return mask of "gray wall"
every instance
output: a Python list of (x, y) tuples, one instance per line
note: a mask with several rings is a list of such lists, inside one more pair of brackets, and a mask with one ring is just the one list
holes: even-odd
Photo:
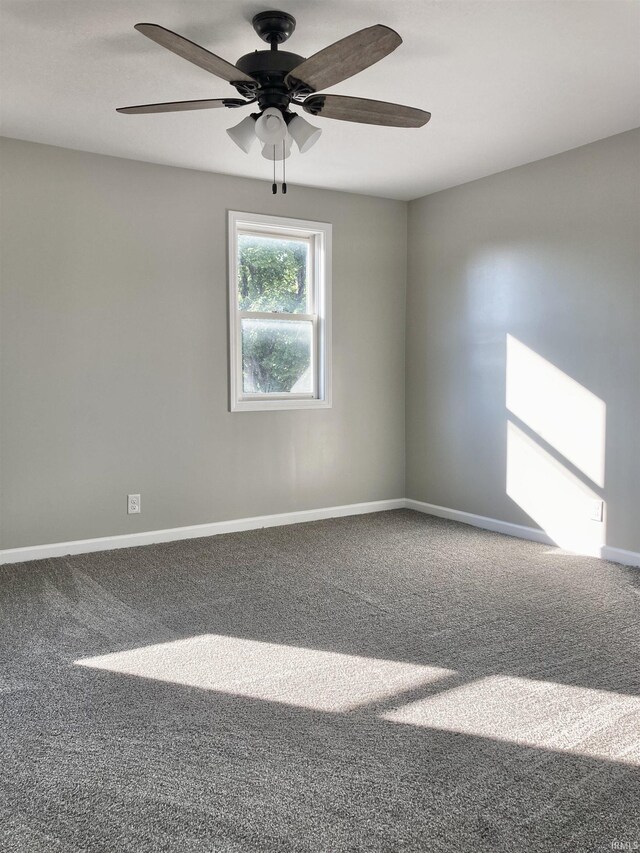
[[(402, 496), (405, 492), (405, 266), (407, 255), (406, 203), (293, 187), (287, 196), (272, 197), (267, 183), (140, 163), (11, 140), (0, 141), (2, 232), (0, 530), (2, 547), (7, 548)], [(506, 493), (507, 422), (510, 418), (576, 479), (607, 500), (606, 541), (612, 546), (640, 551), (640, 338), (639, 131), (634, 131), (419, 200), (409, 205), (406, 365), (406, 429), (407, 497), (520, 524), (541, 524)], [(230, 414), (227, 409), (226, 210), (230, 208), (331, 221), (334, 227), (334, 407), (330, 410)], [(505, 404), (506, 337), (508, 333), (606, 404), (605, 486), (595, 485), (557, 450), (507, 411)], [(143, 514), (127, 517), (125, 495), (142, 492)]]
[[(268, 183), (164, 167), (12, 140), (1, 141), (2, 238), (1, 533), (4, 548), (78, 539), (404, 496), (404, 359), (407, 207), (406, 203), (291, 186), (287, 196), (272, 197)], [(329, 410), (229, 414), (227, 409), (226, 209), (275, 213), (333, 223), (333, 408)], [(126, 515), (126, 494), (142, 493), (142, 514)]]
[[(407, 303), (407, 497), (515, 523), (532, 525), (532, 519), (506, 493), (505, 339), (508, 333), (606, 403), (606, 447), (604, 488), (600, 489), (544, 441), (530, 435), (575, 478), (586, 481), (607, 503), (607, 544), (640, 552), (640, 155), (640, 131), (636, 130), (412, 202), (409, 207), (409, 257)], [(581, 440), (579, 423), (574, 438)]]

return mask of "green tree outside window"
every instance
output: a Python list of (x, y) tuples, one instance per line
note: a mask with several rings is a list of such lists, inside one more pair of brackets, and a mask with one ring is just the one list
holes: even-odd
[[(305, 241), (280, 239), (240, 233), (238, 240), (238, 306), (241, 311), (292, 314), (309, 314), (308, 297), (309, 242)], [(289, 393), (293, 390), (305, 393), (312, 393), (311, 364), (312, 330), (309, 321), (280, 321), (273, 319), (242, 319), (242, 355), (243, 387), (244, 393)]]

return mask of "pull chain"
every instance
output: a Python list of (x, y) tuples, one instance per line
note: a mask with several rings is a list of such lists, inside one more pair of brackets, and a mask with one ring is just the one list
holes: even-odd
[(282, 144), (283, 166), (283, 171), (282, 194), (286, 194), (287, 190), (286, 177), (286, 168), (285, 145), (285, 141), (283, 140)]
[(275, 144), (273, 147), (273, 177), (272, 190), (272, 194), (277, 194), (276, 171)]
[[(287, 194), (286, 171), (286, 149), (285, 140), (283, 140), (282, 145), (282, 164), (283, 162), (281, 191), (283, 194)], [(272, 194), (277, 194), (276, 167), (276, 145), (272, 145), (273, 155), (273, 173)]]

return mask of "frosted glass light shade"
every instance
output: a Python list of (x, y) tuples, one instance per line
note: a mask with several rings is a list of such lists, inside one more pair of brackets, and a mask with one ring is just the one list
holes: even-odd
[(246, 116), (240, 123), (226, 131), (229, 136), (245, 153), (249, 153), (250, 149), (256, 138), (255, 128), (256, 120), (251, 116)]
[(323, 130), (314, 126), (307, 121), (300, 115), (296, 115), (289, 123), (288, 130), (295, 141), (301, 153), (308, 151), (318, 140)]
[(283, 156), (283, 145), (282, 141), (275, 144), (276, 145), (266, 144), (262, 146), (262, 156), (269, 160), (281, 161), (281, 160), (289, 158), (292, 148), (292, 139), (288, 134), (284, 142), (284, 159)]
[(287, 125), (282, 114), (278, 108), (267, 108), (257, 120), (255, 124), (255, 132), (258, 138), (264, 143), (270, 145), (274, 145), (283, 141), (287, 134)]

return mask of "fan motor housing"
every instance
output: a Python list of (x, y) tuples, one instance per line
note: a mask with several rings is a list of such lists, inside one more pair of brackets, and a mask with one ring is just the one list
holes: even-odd
[(236, 63), (236, 67), (258, 80), (272, 76), (279, 75), (283, 78), (298, 65), (304, 61), (305, 57), (286, 51), (279, 50), (275, 51), (267, 50), (262, 50), (243, 55)]
[[(260, 88), (254, 93), (262, 110), (271, 107), (287, 108), (291, 100), (291, 93), (289, 88), (285, 83), (285, 78), (288, 73), (302, 63), (305, 58), (290, 52), (279, 50), (263, 50), (250, 53), (243, 56), (236, 62), (236, 67), (256, 80)], [(240, 85), (235, 87), (241, 91)]]

